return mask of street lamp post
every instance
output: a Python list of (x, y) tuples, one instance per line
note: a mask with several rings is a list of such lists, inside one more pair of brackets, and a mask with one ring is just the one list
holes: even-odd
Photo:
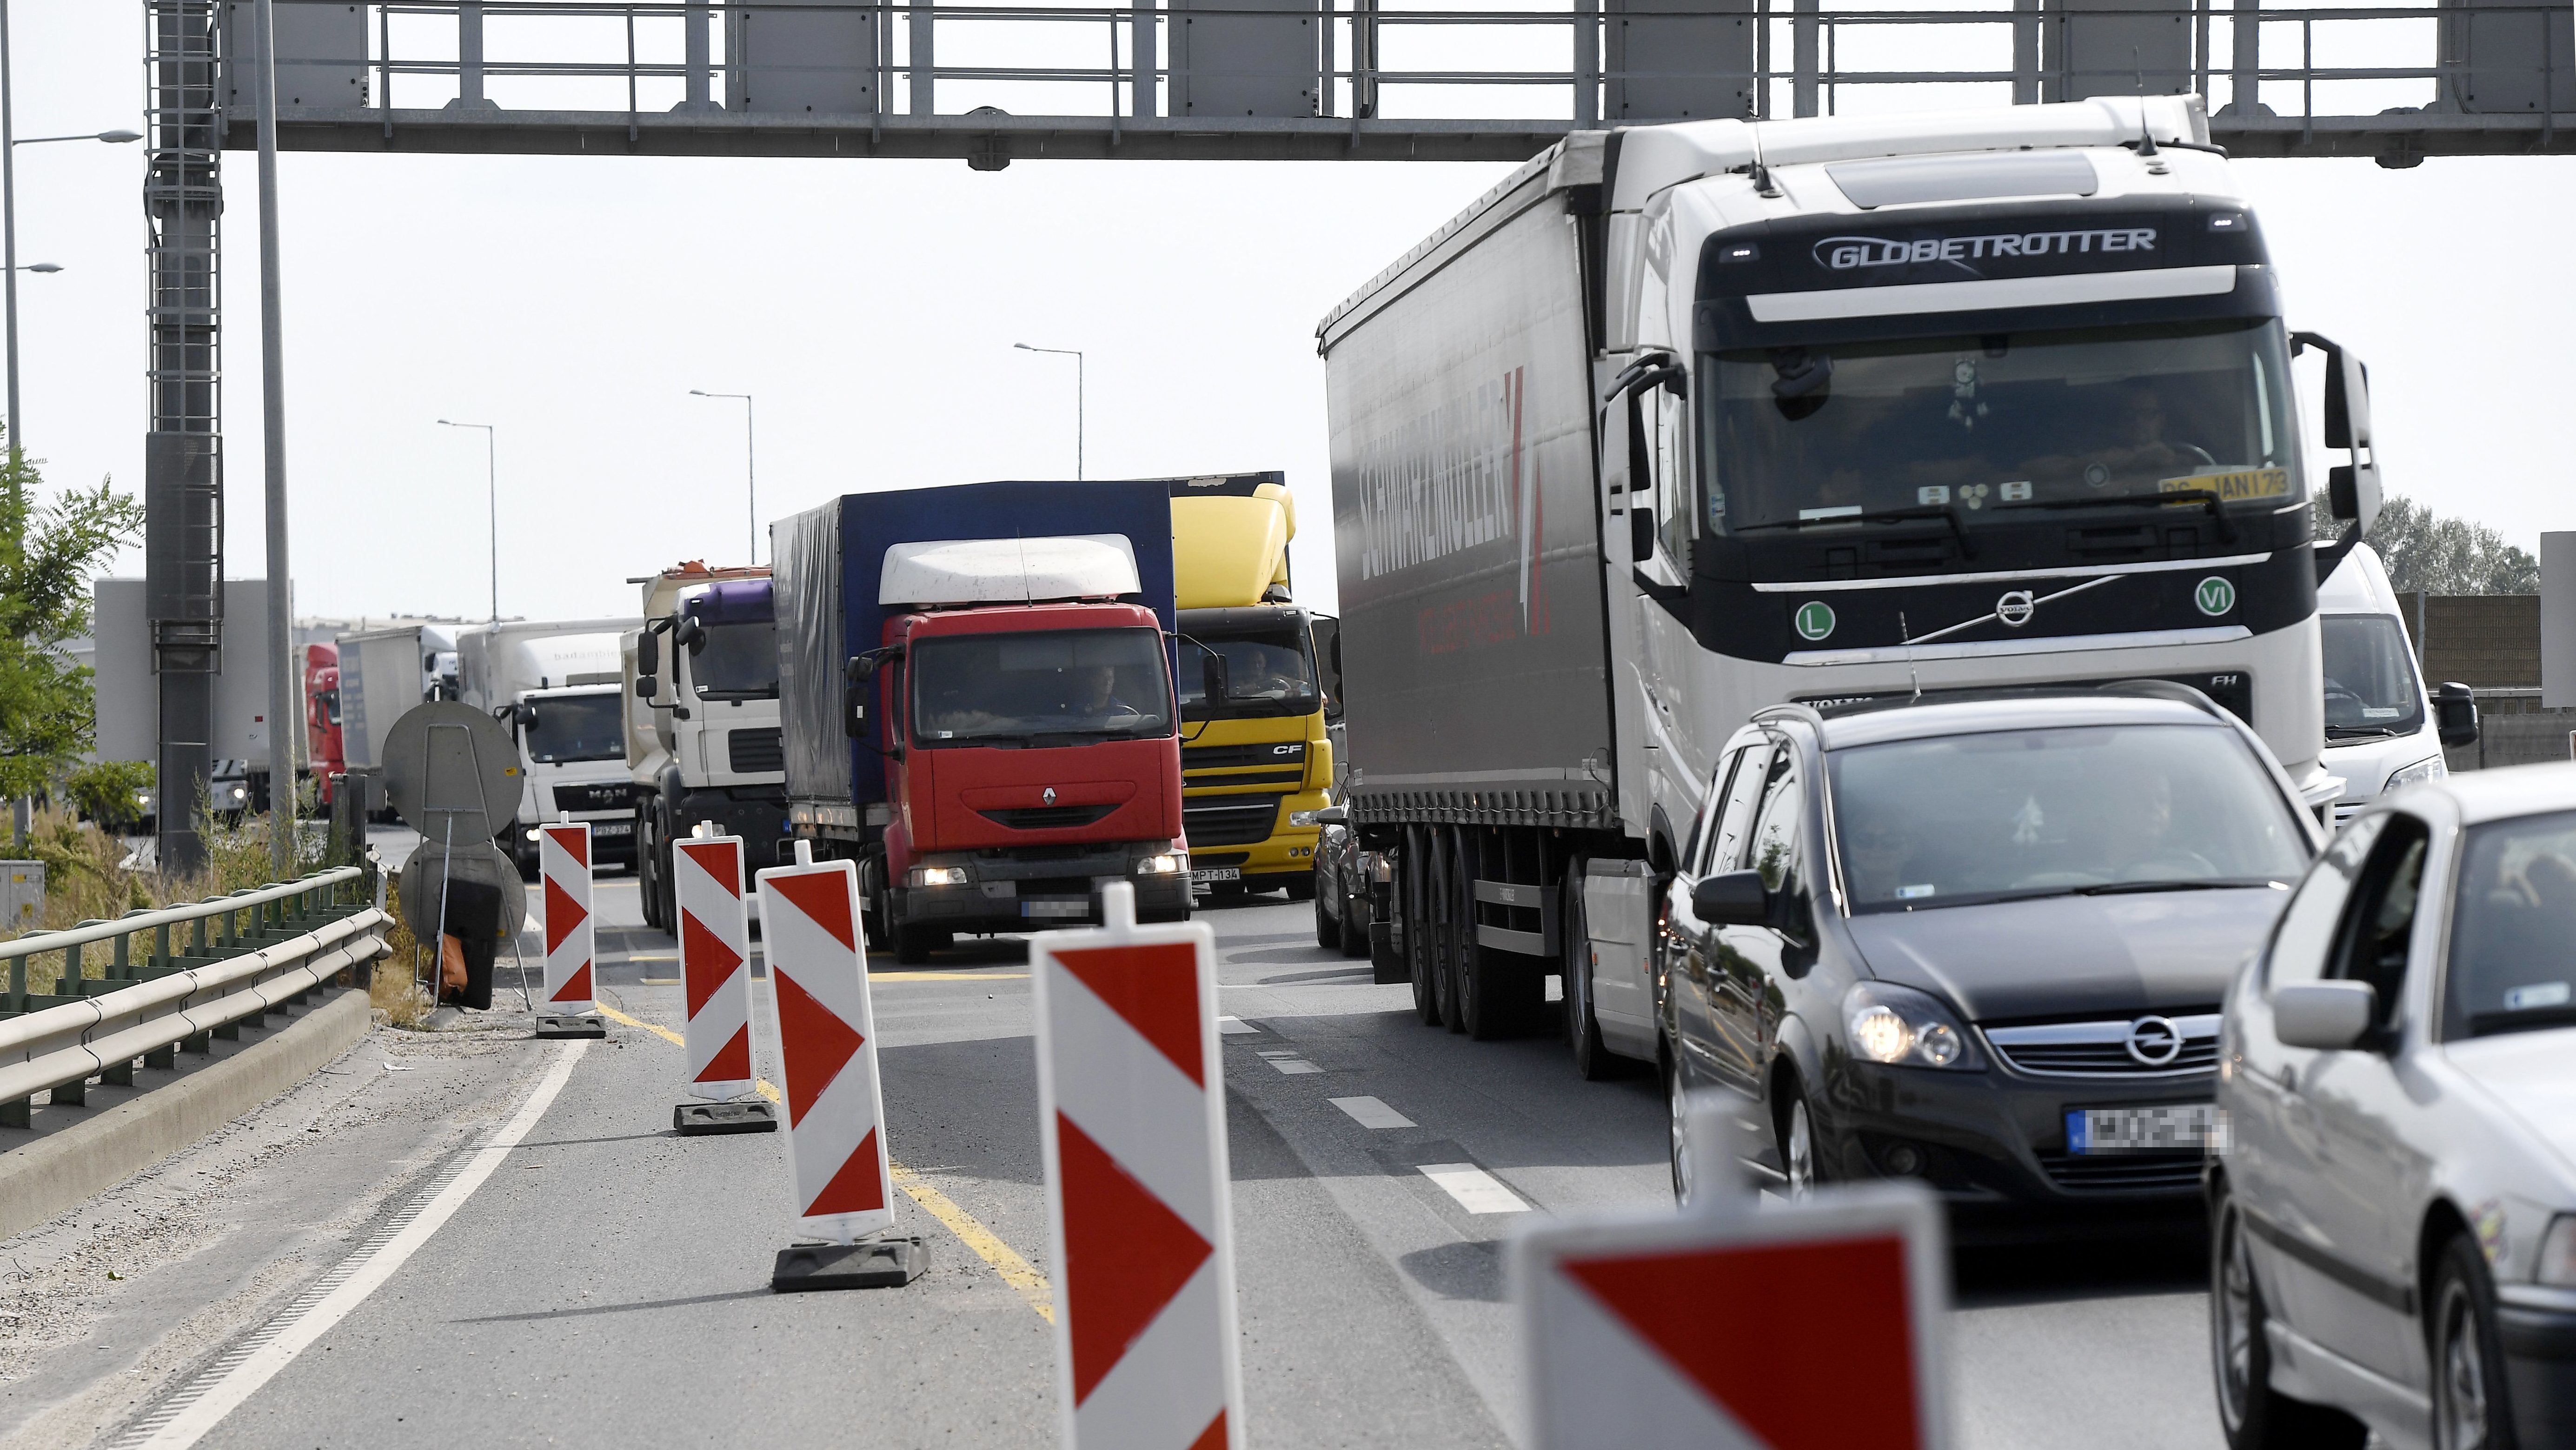
[(18, 271), (57, 272), (62, 269), (49, 263), (21, 268), (16, 261), (14, 225), (14, 154), (16, 145), (86, 140), (118, 144), (141, 140), (139, 132), (115, 130), (77, 135), (18, 139), (14, 137), (7, 0), (0, 0), (0, 268), (5, 268), (5, 280), (0, 280), (0, 293), (5, 293), (5, 309), (6, 441), (9, 448), (21, 447), (16, 280)]
[(1015, 349), (1048, 354), (1073, 356), (1077, 363), (1077, 481), (1084, 479), (1086, 418), (1085, 385), (1085, 365), (1084, 354), (1078, 350), (1037, 347), (1024, 343), (1014, 343)]
[(756, 496), (755, 448), (756, 434), (752, 396), (747, 394), (719, 393), (692, 389), (690, 395), (705, 398), (742, 400), (746, 405), (746, 477), (750, 551), (746, 560), (756, 567), (758, 560), (758, 530)]
[(480, 429), (487, 434), (487, 478), (490, 502), (491, 623), (498, 624), (497, 588), (497, 484), (496, 431), (493, 425), (440, 419), (439, 425), (467, 429)]

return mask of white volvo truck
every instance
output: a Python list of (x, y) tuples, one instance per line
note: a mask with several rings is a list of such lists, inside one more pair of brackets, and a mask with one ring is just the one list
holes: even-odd
[(624, 741), (619, 635), (640, 625), (636, 618), (544, 623), (508, 622), (462, 633), (458, 641), (459, 686), (463, 702), (489, 712), (510, 732), (518, 747), (522, 796), (516, 816), (499, 841), (527, 879), (535, 880), (538, 855), (534, 827), (564, 814), (593, 824), (594, 865), (633, 861), (632, 789)]
[(2189, 684), (2250, 722), (2320, 810), (2339, 792), (2319, 758), (2322, 735), (2312, 468), (2290, 369), (2297, 351), (2322, 350), (2335, 516), (2366, 527), (2379, 496), (2360, 362), (2324, 339), (2290, 333), (2261, 231), (2194, 98), (2159, 96), (1953, 113), (1652, 126), (1574, 135), (1523, 167), (1333, 311), (1318, 328), (1327, 375), (1353, 819), (1371, 849), (1396, 852), (1391, 931), (1425, 1016), (1482, 1036), (1539, 1016), (1547, 974), (1563, 972), (1578, 1061), (1657, 1054), (1649, 944), (1660, 881), (1687, 842), (1717, 750), (1756, 708), (1936, 689), (2155, 678)]

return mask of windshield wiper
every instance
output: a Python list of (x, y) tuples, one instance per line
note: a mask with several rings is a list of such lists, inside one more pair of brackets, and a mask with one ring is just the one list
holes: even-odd
[(2072, 888), (2070, 894), (2091, 895), (2138, 894), (2172, 891), (2268, 888), (2274, 884), (2269, 878), (2204, 878), (2118, 882)]
[(2235, 543), (2237, 535), (2234, 519), (2226, 512), (2220, 493), (2209, 489), (2184, 489), (2150, 495), (2116, 495), (2040, 500), (1995, 506), (1998, 511), (2009, 509), (2072, 509), (2118, 507), (2151, 507), (2165, 504), (2199, 502), (2205, 504), (2222, 542)]
[(1963, 515), (1957, 505), (1932, 505), (1877, 511), (1858, 511), (1825, 517), (1779, 520), (1740, 526), (1738, 533), (1772, 529), (1796, 529), (1820, 525), (1877, 523), (1932, 519), (1945, 520), (1959, 545), (1964, 558), (1977, 558), (1977, 546), (1965, 523)]
[(2329, 725), (2324, 729), (2327, 739), (2392, 738), (2404, 733), (2395, 727), (2379, 726), (2349, 726)]

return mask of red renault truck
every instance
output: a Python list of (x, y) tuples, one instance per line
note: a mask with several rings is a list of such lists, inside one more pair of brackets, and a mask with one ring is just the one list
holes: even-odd
[(345, 769), (339, 686), (339, 656), (336, 644), (315, 643), (305, 646), (304, 693), (307, 722), (307, 755), (309, 772), (318, 783), (320, 803), (327, 808), (331, 803), (332, 777)]
[(1131, 882), (1140, 919), (1184, 919), (1191, 907), (1173, 671), (1174, 592), (1168, 480), (1129, 482), (997, 482), (847, 496), (773, 525), (774, 586), (790, 832), (821, 856), (856, 859), (872, 936), (905, 963), (918, 963), (962, 934), (1017, 932), (1100, 921), (1103, 886)]

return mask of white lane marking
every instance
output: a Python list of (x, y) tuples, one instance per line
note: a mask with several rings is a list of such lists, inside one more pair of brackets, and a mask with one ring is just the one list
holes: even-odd
[(1373, 1096), (1356, 1096), (1327, 1099), (1330, 1103), (1339, 1108), (1362, 1126), (1373, 1130), (1416, 1127), (1415, 1122)]
[(1446, 1192), (1470, 1213), (1481, 1215), (1526, 1212), (1529, 1206), (1508, 1188), (1480, 1167), (1471, 1163), (1420, 1165), (1419, 1171)]
[(1322, 1069), (1313, 1063), (1293, 1058), (1271, 1058), (1268, 1063), (1283, 1075), (1295, 1075), (1321, 1073)]
[(1222, 1035), (1233, 1035), (1258, 1034), (1263, 1030), (1232, 1015), (1225, 1015), (1218, 1018), (1218, 1024)]
[(336, 1288), (277, 1327), (272, 1337), (199, 1392), (146, 1438), (126, 1442), (140, 1450), (187, 1450), (375, 1292), (463, 1205), (535, 1126), (567, 1082), (590, 1040), (564, 1042), (555, 1062), (518, 1112), (400, 1231), (349, 1265)]

